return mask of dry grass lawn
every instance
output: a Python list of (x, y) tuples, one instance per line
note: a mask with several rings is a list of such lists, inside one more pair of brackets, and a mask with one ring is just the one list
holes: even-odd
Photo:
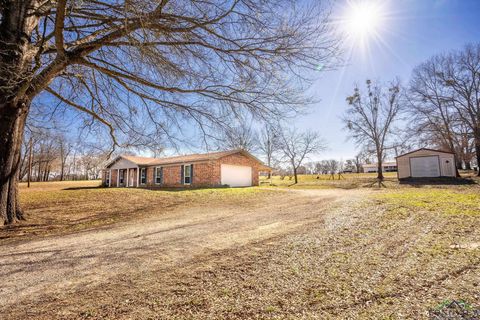
[[(480, 306), (480, 189), (478, 185), (407, 186), (369, 190), (363, 188), (348, 190), (326, 188), (340, 186), (321, 183), (318, 191), (315, 187), (277, 188), (216, 189), (182, 191), (162, 191), (110, 189), (48, 190), (32, 190), (25, 192), (22, 199), (29, 208), (32, 220), (38, 219), (40, 234), (49, 224), (48, 215), (58, 216), (55, 223), (60, 225), (51, 241), (60, 245), (65, 232), (76, 231), (75, 225), (86, 221), (84, 240), (102, 231), (96, 225), (105, 215), (117, 223), (102, 227), (121, 239), (124, 226), (133, 217), (154, 227), (155, 222), (162, 226), (162, 216), (180, 222), (187, 218), (189, 223), (160, 237), (148, 235), (133, 224), (128, 226), (138, 233), (138, 255), (119, 253), (119, 243), (111, 244), (100, 241), (97, 246), (113, 249), (108, 263), (119, 268), (93, 281), (59, 285), (60, 281), (55, 279), (43, 280), (53, 285), (47, 290), (0, 306), (0, 313), (8, 319), (344, 319), (427, 319), (431, 311), (441, 308), (453, 300), (463, 300), (471, 311), (471, 319), (476, 319), (474, 313)], [(137, 202), (129, 211), (115, 206), (119, 199)], [(179, 252), (182, 259), (166, 260), (158, 252)], [(4, 249), (17, 250), (15, 239), (5, 240)], [(2, 255), (0, 264), (7, 266), (17, 260)], [(37, 247), (25, 236), (21, 248)], [(93, 264), (91, 272), (102, 271), (103, 265)], [(42, 261), (29, 266), (33, 272), (42, 266)], [(92, 257), (99, 254), (95, 246), (90, 248)], [(129, 266), (128, 272), (120, 272), (122, 263)], [(55, 259), (67, 259), (62, 254)], [(136, 238), (129, 238), (128, 243), (134, 242)], [(80, 272), (73, 266), (73, 274)], [(1, 274), (8, 281), (9, 274)], [(42, 251), (48, 245), (42, 242)]]
[(26, 212), (26, 221), (12, 227), (5, 227), (0, 230), (0, 240), (7, 241), (20, 238), (25, 238), (68, 233), (100, 227), (117, 222), (138, 219), (154, 214), (162, 214), (179, 205), (191, 202), (200, 203), (218, 203), (227, 199), (233, 204), (240, 203), (247, 198), (251, 201), (255, 201), (255, 197), (270, 192), (254, 188), (236, 189), (153, 190), (130, 188), (100, 188), (100, 181), (65, 181), (63, 182), (34, 182), (29, 189), (24, 182), (20, 184), (21, 203)]

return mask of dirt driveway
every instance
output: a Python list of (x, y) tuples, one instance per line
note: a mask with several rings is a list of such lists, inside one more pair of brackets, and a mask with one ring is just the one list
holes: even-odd
[(228, 204), (209, 206), (199, 206), (192, 204), (179, 206), (169, 213), (126, 223), (121, 223), (98, 230), (81, 232), (64, 236), (58, 236), (37, 240), (1, 245), (0, 266), (0, 275), (2, 279), (0, 290), (0, 308), (8, 310), (11, 305), (17, 304), (24, 300), (32, 301), (41, 300), (43, 295), (97, 285), (113, 277), (117, 278), (126, 274), (146, 272), (151, 269), (167, 269), (181, 268), (182, 264), (193, 261), (195, 257), (225, 249), (233, 248), (291, 232), (311, 223), (322, 221), (326, 210), (345, 201), (350, 201), (362, 196), (365, 191), (331, 190), (302, 190), (282, 191), (261, 201), (238, 206)]

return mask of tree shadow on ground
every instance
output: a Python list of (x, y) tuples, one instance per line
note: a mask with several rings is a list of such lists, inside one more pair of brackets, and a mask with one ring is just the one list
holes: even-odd
[[(88, 187), (68, 187), (61, 190), (78, 190), (101, 189), (135, 189), (155, 191), (163, 191), (180, 192), (196, 190), (204, 190), (209, 189), (213, 190), (231, 188), (227, 186), (209, 187), (112, 187), (94, 186)], [(231, 187), (237, 189), (248, 188), (250, 187)]]
[(86, 186), (82, 187), (69, 187), (61, 189), (62, 190), (82, 190), (95, 189), (104, 188), (101, 186)]
[(426, 185), (440, 185), (438, 186), (445, 185), (477, 185), (478, 183), (474, 180), (470, 178), (458, 178), (443, 177), (439, 178), (411, 178), (403, 179), (399, 180), (399, 184), (404, 185), (409, 185), (413, 187), (420, 187)]
[(370, 187), (371, 188), (375, 187), (380, 188), (387, 188), (387, 187), (384, 182), (384, 180), (378, 180), (378, 179), (366, 185), (366, 187)]

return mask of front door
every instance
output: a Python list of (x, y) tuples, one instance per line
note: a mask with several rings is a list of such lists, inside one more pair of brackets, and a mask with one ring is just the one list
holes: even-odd
[(129, 175), (130, 173), (129, 182), (129, 186), (131, 187), (135, 187), (137, 186), (136, 179), (136, 169), (130, 169), (129, 172), (130, 170)]

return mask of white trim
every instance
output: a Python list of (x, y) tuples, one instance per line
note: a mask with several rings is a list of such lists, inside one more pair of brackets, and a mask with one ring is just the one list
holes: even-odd
[(127, 168), (127, 175), (126, 179), (127, 177), (126, 185), (127, 189), (129, 187), (130, 173), (130, 168)]
[(135, 168), (138, 169), (136, 171), (137, 175), (136, 180), (136, 187), (139, 187), (139, 167)]
[(160, 176), (160, 182), (157, 182), (157, 171), (160, 169), (162, 171), (162, 166), (158, 166), (154, 167), (154, 175), (153, 173), (154, 183), (156, 185), (161, 185), (163, 182), (163, 172), (162, 172), (162, 176)]
[(120, 169), (117, 169), (117, 186), (115, 187), (119, 187), (119, 180), (120, 182), (119, 177), (120, 177), (119, 173)]
[[(189, 164), (183, 164), (183, 169), (184, 167), (183, 174), (183, 185), (190, 185), (192, 180), (192, 175), (191, 168), (192, 164), (191, 163)], [(190, 182), (188, 183), (185, 182), (186, 175), (185, 174), (185, 170), (186, 166), (189, 166), (190, 168), (190, 172), (189, 179), (190, 177)]]
[[(147, 168), (145, 167), (141, 167), (143, 168), (139, 168), (139, 185), (146, 185), (147, 183)], [(142, 170), (145, 170), (145, 183), (142, 183)]]
[(112, 171), (110, 168), (109, 173), (109, 187), (111, 187), (111, 182), (112, 178), (111, 180), (112, 176), (111, 175)]

